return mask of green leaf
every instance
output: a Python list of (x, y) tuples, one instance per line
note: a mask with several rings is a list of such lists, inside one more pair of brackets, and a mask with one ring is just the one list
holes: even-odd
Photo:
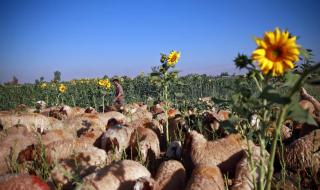
[(318, 77), (307, 81), (308, 84), (313, 85), (320, 85), (320, 78)]
[(212, 101), (216, 104), (229, 103), (230, 103), (230, 100), (219, 99), (214, 97), (213, 96)]
[(177, 83), (178, 85), (182, 85), (183, 86), (188, 85), (186, 84), (180, 80), (178, 80)]
[(229, 119), (224, 121), (220, 122), (220, 126), (225, 130), (231, 133), (236, 132), (235, 126), (238, 124), (239, 124), (240, 120), (240, 118), (236, 116), (231, 116)]
[(173, 94), (178, 98), (181, 98), (186, 94), (179, 92)]
[(285, 87), (293, 87), (298, 80), (300, 79), (300, 75), (299, 74), (295, 74), (291, 72), (287, 72), (285, 75), (285, 83), (282, 85)]
[(290, 101), (291, 101), (289, 97), (281, 96), (279, 92), (270, 86), (267, 86), (263, 91), (260, 96), (262, 98), (267, 100), (268, 101), (279, 104), (283, 105), (286, 104), (290, 103)]
[(316, 121), (314, 119), (306, 110), (302, 109), (299, 103), (300, 102), (294, 102), (289, 105), (288, 112), (287, 116), (293, 120), (298, 121), (301, 123), (307, 123), (313, 125), (317, 125)]

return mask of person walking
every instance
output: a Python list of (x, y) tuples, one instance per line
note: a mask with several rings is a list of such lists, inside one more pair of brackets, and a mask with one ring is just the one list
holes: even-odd
[(121, 85), (119, 79), (115, 78), (112, 81), (112, 82), (115, 87), (115, 96), (113, 100), (113, 105), (118, 111), (122, 111), (123, 109), (123, 107), (125, 103), (123, 87)]

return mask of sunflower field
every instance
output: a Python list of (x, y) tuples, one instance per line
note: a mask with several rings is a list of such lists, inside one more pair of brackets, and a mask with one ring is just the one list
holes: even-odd
[[(61, 100), (67, 105), (86, 107), (90, 106), (96, 108), (102, 105), (102, 98), (103, 93), (99, 88), (98, 79), (80, 79), (78, 80), (66, 81), (62, 82), (66, 88), (63, 94), (59, 90), (60, 84), (51, 82), (39, 84), (9, 85), (0, 85), (0, 110), (5, 110), (12, 109), (20, 104), (24, 104), (30, 106), (34, 106), (37, 101), (42, 100), (46, 102), (50, 106), (61, 103)], [(176, 106), (181, 107), (193, 104), (200, 98), (209, 96), (221, 100), (227, 100), (238, 91), (245, 87), (252, 87), (254, 93), (254, 85), (252, 81), (247, 79), (243, 76), (237, 76), (217, 77), (204, 75), (193, 74), (177, 78), (174, 83), (169, 85), (169, 98)], [(151, 77), (147, 75), (139, 75), (139, 76), (132, 78), (126, 76), (120, 77), (122, 85), (124, 89), (126, 103), (137, 102), (142, 102), (146, 103), (151, 99), (156, 100), (162, 89), (153, 83)], [(319, 99), (320, 97), (320, 88), (307, 85), (306, 88), (310, 94)], [(105, 96), (105, 104), (110, 105), (112, 101), (114, 90), (112, 85)], [(285, 93), (285, 89), (282, 89), (283, 93)]]

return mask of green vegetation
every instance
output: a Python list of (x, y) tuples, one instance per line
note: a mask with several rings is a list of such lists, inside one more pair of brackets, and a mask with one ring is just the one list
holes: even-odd
[[(252, 87), (250, 93), (254, 93), (256, 89), (254, 82), (242, 76), (217, 77), (193, 74), (177, 78), (175, 82), (170, 84), (168, 88), (168, 98), (179, 108), (188, 106), (195, 102), (198, 98), (210, 96), (219, 99), (230, 99), (233, 94), (244, 87)], [(15, 108), (18, 104), (24, 104), (30, 106), (34, 106), (36, 101), (43, 100), (50, 106), (61, 103), (61, 98), (58, 98), (59, 93), (58, 89), (59, 85), (58, 83), (44, 83), (48, 85), (44, 89), (40, 84), (10, 85), (0, 85), (0, 110), (6, 110)], [(91, 106), (96, 108), (102, 105), (102, 95), (97, 84), (98, 80), (94, 79), (83, 79), (79, 80), (74, 80), (66, 82), (63, 82), (67, 87), (66, 93), (62, 94), (64, 104), (84, 107)], [(152, 97), (155, 101), (161, 92), (161, 87), (159, 87), (151, 81), (151, 77), (142, 75), (140, 75), (134, 78), (121, 77), (121, 83), (123, 86), (126, 96), (126, 102), (147, 102), (148, 97)], [(307, 85), (306, 88), (309, 93), (319, 99), (320, 99), (320, 87)], [(112, 89), (105, 97), (105, 105), (111, 105), (114, 90)], [(286, 93), (286, 89), (281, 89), (282, 93)]]

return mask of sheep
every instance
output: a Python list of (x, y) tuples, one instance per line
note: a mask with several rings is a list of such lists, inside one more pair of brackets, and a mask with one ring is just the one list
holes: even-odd
[(50, 130), (55, 129), (61, 129), (63, 126), (62, 122), (54, 118), (48, 117), (45, 116), (40, 114), (34, 113), (22, 113), (18, 114), (0, 114), (0, 125), (5, 129), (9, 128), (17, 124), (21, 124), (25, 125), (28, 129), (30, 131), (39, 131), (41, 132)]
[(135, 112), (127, 114), (128, 122), (130, 122), (134, 121), (138, 119), (146, 119), (150, 121), (152, 120), (153, 116), (146, 108), (147, 107), (141, 107), (137, 108)]
[(173, 160), (169, 160), (162, 163), (159, 167), (156, 174), (155, 179), (159, 188), (160, 189), (164, 190), (177, 189), (183, 189), (185, 186), (186, 179), (186, 175), (185, 170), (182, 164), (178, 161)]
[(100, 128), (89, 128), (89, 129), (83, 132), (78, 131), (77, 135), (78, 135), (79, 140), (85, 141), (99, 148), (101, 148), (101, 139), (103, 135), (104, 132), (105, 131)]
[(254, 145), (252, 141), (249, 141), (249, 145), (251, 150), (251, 159), (253, 160), (254, 166), (256, 168), (250, 168), (249, 161), (249, 154), (244, 154), (242, 158), (237, 164), (235, 172), (235, 178), (231, 190), (253, 190), (254, 188), (254, 178), (258, 183), (259, 175), (259, 165), (260, 161), (265, 164), (263, 166), (265, 171), (267, 171), (267, 164), (269, 156), (269, 153), (265, 150), (263, 150), (263, 154), (265, 155), (265, 158), (262, 158), (260, 154), (262, 149), (258, 146)]
[[(129, 154), (134, 159), (135, 159), (140, 155), (141, 157), (140, 156), (141, 161), (145, 162), (148, 158), (153, 164), (160, 156), (160, 145), (159, 140), (157, 136), (151, 129), (140, 127), (139, 127), (132, 133), (130, 143), (130, 148), (131, 150)], [(139, 153), (140, 150), (140, 154)]]
[(41, 140), (44, 145), (46, 145), (56, 141), (65, 140), (69, 139), (70, 140), (74, 139), (75, 137), (73, 133), (65, 129), (64, 130), (60, 129), (56, 129), (54, 130), (48, 131), (41, 135)]
[(74, 117), (74, 116), (83, 114), (84, 112), (85, 114), (85, 110), (84, 108), (76, 107), (72, 107), (65, 105), (58, 111), (63, 115), (65, 115), (66, 118)]
[(166, 155), (165, 153), (166, 158), (170, 159), (174, 159), (179, 160), (181, 159), (182, 151), (182, 146), (180, 141), (173, 141), (172, 143), (171, 141), (166, 151)]
[(13, 174), (15, 175), (10, 175), (0, 176), (0, 189), (5, 190), (50, 190), (50, 188), (47, 183), (46, 183), (43, 181), (38, 177), (33, 175), (21, 174)]
[(152, 120), (150, 120), (147, 118), (140, 118), (142, 119), (137, 119), (132, 121), (128, 123), (128, 126), (132, 128), (143, 127), (145, 127), (149, 125), (152, 125)]
[(188, 182), (186, 189), (187, 190), (223, 190), (224, 188), (224, 181), (221, 173), (219, 168), (216, 166), (209, 166), (200, 164), (196, 166), (192, 173), (192, 175)]
[(204, 119), (203, 120), (203, 124), (206, 130), (205, 133), (204, 131), (205, 136), (211, 137), (212, 136), (211, 133), (214, 132), (218, 132), (220, 135), (225, 136), (226, 134), (224, 130), (220, 127), (220, 122), (227, 120), (229, 117), (230, 111), (226, 110), (220, 110), (217, 112), (209, 111), (205, 111), (203, 114)]
[(70, 189), (72, 185), (73, 180), (75, 180), (70, 177), (72, 176), (76, 176), (81, 178), (94, 172), (98, 170), (99, 166), (101, 166), (105, 164), (108, 158), (104, 150), (99, 149), (95, 147), (88, 147), (88, 148), (81, 151), (75, 154), (68, 158), (63, 160), (56, 165), (51, 172), (51, 177), (56, 185), (59, 187), (64, 187), (64, 189), (69, 188)]
[(115, 158), (116, 159), (120, 159), (121, 153), (122, 153), (128, 148), (130, 144), (131, 134), (133, 133), (133, 129), (132, 128), (121, 125), (115, 125), (113, 126), (108, 128), (106, 132), (104, 132), (101, 138), (101, 148), (106, 151), (109, 155), (112, 154)]
[(31, 108), (24, 104), (19, 104), (21, 105), (15, 106), (17, 107), (12, 110), (11, 111), (11, 112), (16, 114), (21, 113), (33, 113), (37, 110), (35, 108)]
[(159, 113), (164, 113), (164, 111), (163, 107), (159, 104), (157, 104), (153, 105), (150, 109), (151, 113), (154, 115), (161, 114)]
[(125, 115), (132, 114), (137, 111), (138, 108), (140, 108), (140, 105), (136, 103), (132, 103), (124, 105), (124, 109), (123, 110)]
[(91, 107), (87, 107), (84, 112), (87, 113), (89, 113), (98, 114), (98, 113), (95, 108)]
[(43, 110), (47, 107), (47, 105), (45, 101), (39, 100), (41, 101), (37, 101), (36, 104), (36, 106), (35, 106), (37, 110), (35, 111), (40, 112)]
[(173, 114), (168, 118), (169, 136), (170, 141), (179, 140), (181, 139), (184, 134), (183, 132), (186, 131), (186, 130), (188, 127), (185, 120), (183, 116), (180, 113), (175, 115)]
[(167, 190), (184, 189), (186, 181), (186, 175), (185, 170), (183, 166), (180, 162), (174, 160), (170, 160), (162, 163), (159, 167), (156, 174), (155, 178), (145, 177), (140, 178), (136, 181), (133, 189), (136, 190)]
[(40, 144), (34, 144), (29, 146), (25, 149), (19, 153), (18, 160), (21, 163), (34, 160), (37, 156), (37, 155), (40, 155), (43, 147), (46, 153), (46, 159), (49, 164), (51, 164), (55, 161), (59, 161), (65, 159), (66, 159), (71, 156), (74, 152), (80, 152), (93, 146), (89, 143), (78, 139), (73, 140), (67, 139), (65, 140), (55, 141), (51, 143), (46, 145)]
[(210, 166), (219, 166), (223, 174), (230, 173), (228, 174), (232, 176), (236, 163), (241, 159), (243, 152), (244, 148), (244, 143), (239, 134), (231, 134), (225, 138), (219, 139), (215, 141), (207, 141), (204, 136), (195, 131), (191, 131), (187, 133), (183, 147), (183, 159), (188, 172), (194, 166), (200, 164), (204, 164)]
[(81, 189), (88, 189), (103, 190), (107, 188), (109, 190), (131, 190), (134, 185), (134, 181), (141, 177), (150, 177), (151, 175), (149, 171), (143, 166), (139, 163), (131, 160), (122, 160), (107, 166), (87, 176), (83, 180), (84, 182)]
[(28, 131), (26, 126), (20, 125), (16, 125), (0, 133), (0, 142), (1, 146), (0, 151), (0, 175), (4, 174), (8, 172), (9, 172), (8, 163), (7, 163), (9, 160), (6, 159), (12, 159), (12, 161), (14, 161), (18, 155), (20, 151), (24, 149), (28, 146), (35, 143), (36, 141), (36, 137), (34, 133)]
[(115, 120), (119, 123), (125, 124), (126, 123), (126, 119), (124, 115), (118, 112), (112, 111), (111, 112), (95, 114), (91, 113), (86, 113), (69, 118), (68, 119), (64, 121), (64, 125), (68, 128), (69, 128), (73, 129), (77, 131), (77, 135), (80, 136), (83, 132), (88, 130), (91, 128), (99, 128), (103, 130), (106, 130), (108, 123), (111, 119)]
[(294, 141), (290, 144), (286, 146), (285, 145), (284, 154), (284, 159), (288, 168), (292, 170), (297, 171), (301, 169), (310, 168), (314, 170), (315, 173), (319, 170), (320, 162), (320, 157), (319, 150), (317, 153), (317, 149), (318, 151), (320, 147), (320, 129), (318, 129)]

